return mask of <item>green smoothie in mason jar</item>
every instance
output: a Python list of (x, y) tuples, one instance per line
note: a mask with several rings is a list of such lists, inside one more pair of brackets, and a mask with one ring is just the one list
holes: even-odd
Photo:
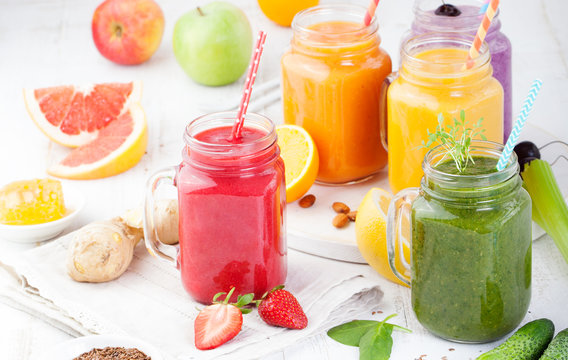
[(512, 156), (506, 168), (497, 172), (496, 165), (503, 146), (495, 143), (474, 140), (472, 148), (473, 160), (462, 172), (458, 171), (453, 160), (444, 160), (444, 151), (438, 147), (428, 153), (423, 163), (424, 177), (411, 206), (411, 293), (413, 309), (419, 322), (432, 333), (448, 340), (471, 343), (492, 341), (505, 335), (516, 327), (524, 317), (529, 305), (531, 293), (531, 201), (529, 195), (521, 186), (516, 156)]

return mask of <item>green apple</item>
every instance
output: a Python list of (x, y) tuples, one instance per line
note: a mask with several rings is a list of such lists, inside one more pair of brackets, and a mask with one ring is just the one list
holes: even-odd
[(196, 8), (180, 17), (175, 25), (173, 35), (173, 48), (176, 59), (188, 76), (198, 83), (210, 86), (226, 85), (235, 81), (246, 71), (251, 56), (252, 46), (252, 32), (250, 24), (245, 14), (237, 6), (224, 2), (212, 2), (205, 6)]

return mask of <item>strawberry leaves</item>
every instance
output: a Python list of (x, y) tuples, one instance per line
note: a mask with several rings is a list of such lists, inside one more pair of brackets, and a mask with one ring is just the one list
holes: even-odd
[(331, 338), (343, 344), (351, 346), (358, 346), (360, 349), (360, 360), (384, 360), (389, 359), (393, 345), (392, 334), (393, 330), (397, 330), (405, 332), (411, 332), (411, 330), (392, 324), (385, 322), (397, 314), (392, 314), (380, 322), (371, 320), (355, 320), (332, 328), (327, 333)]
[[(214, 304), (227, 304), (232, 305), (240, 309), (243, 314), (249, 314), (252, 310), (251, 308), (246, 306), (252, 303), (254, 298), (254, 294), (252, 293), (247, 294), (243, 295), (238, 295), (236, 303), (228, 303), (229, 300), (234, 292), (235, 288), (233, 287), (228, 294), (222, 291), (214, 295), (212, 302)], [(217, 301), (218, 298), (226, 294), (227, 294), (223, 302)]]
[(247, 314), (251, 312), (253, 308), (247, 307), (244, 306), (249, 305), (253, 300), (254, 298), (254, 293), (249, 293), (251, 294), (240, 295), (237, 297), (237, 301), (234, 305), (237, 307), (241, 310), (242, 314)]

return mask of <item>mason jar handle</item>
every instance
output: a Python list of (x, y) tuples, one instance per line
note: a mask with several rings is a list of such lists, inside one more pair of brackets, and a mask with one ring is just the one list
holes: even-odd
[[(148, 180), (146, 186), (146, 191), (144, 205), (143, 225), (145, 244), (148, 252), (155, 257), (159, 257), (171, 263), (177, 267), (177, 256), (178, 250), (177, 246), (165, 244), (159, 239), (155, 222), (155, 193), (159, 186), (163, 184), (167, 184), (175, 186), (175, 178), (178, 167), (168, 167), (155, 172)], [(171, 254), (175, 251), (175, 255)]]
[(382, 145), (387, 152), (388, 150), (388, 140), (387, 136), (388, 122), (388, 102), (387, 95), (388, 89), (390, 85), (398, 76), (398, 72), (393, 72), (385, 77), (381, 86), (379, 101), (379, 108), (381, 109), (382, 113), (380, 117), (380, 137)]
[[(402, 223), (403, 214), (405, 213), (409, 215), (412, 203), (419, 193), (419, 188), (406, 188), (394, 195), (389, 205), (387, 216), (386, 229), (387, 251), (389, 264), (394, 274), (406, 285), (410, 286), (410, 265), (404, 255), (404, 242), (399, 238), (403, 230)], [(397, 268), (397, 262), (401, 264), (405, 271), (402, 275)], [(409, 244), (405, 244), (410, 248), (412, 235), (412, 227), (410, 230)]]

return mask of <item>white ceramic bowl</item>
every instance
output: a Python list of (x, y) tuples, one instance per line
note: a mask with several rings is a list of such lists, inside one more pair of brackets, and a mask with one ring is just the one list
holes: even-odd
[(67, 215), (60, 219), (46, 223), (31, 225), (10, 225), (0, 224), (0, 239), (23, 243), (31, 243), (43, 241), (50, 239), (60, 234), (65, 228), (71, 224), (74, 219), (82, 209), (85, 203), (84, 196), (79, 192), (71, 188), (67, 188), (63, 187), (65, 205), (69, 212)]
[(150, 344), (134, 338), (126, 336), (112, 335), (93, 335), (81, 337), (66, 341), (54, 347), (47, 352), (42, 354), (34, 359), (51, 360), (71, 360), (78, 356), (95, 348), (116, 347), (135, 348), (141, 351), (153, 360), (164, 360), (164, 358), (157, 348)]

